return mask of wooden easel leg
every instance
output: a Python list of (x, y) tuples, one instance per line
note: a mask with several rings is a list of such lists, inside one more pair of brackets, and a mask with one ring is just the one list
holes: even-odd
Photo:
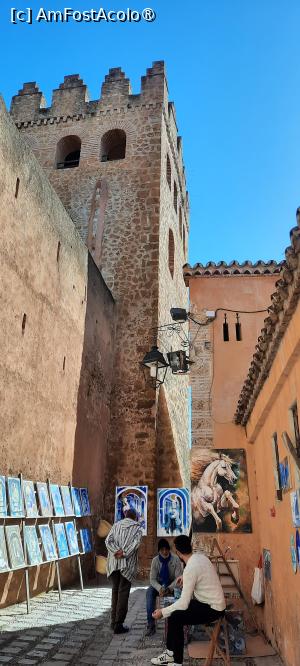
[(228, 632), (228, 628), (226, 618), (225, 616), (222, 622), (224, 634), (225, 644), (225, 662), (226, 666), (230, 666), (231, 665), (230, 654), (229, 645)]
[(80, 555), (77, 556), (78, 566), (80, 582), (81, 591), (83, 591), (84, 588), (83, 583), (82, 570), (81, 566)]
[(29, 573), (28, 569), (25, 569), (25, 577), (26, 595), (27, 613), (28, 615), (30, 612), (30, 597), (29, 578)]
[(56, 571), (57, 582), (59, 598), (60, 602), (62, 599), (61, 589), (61, 585), (60, 574), (59, 565), (58, 561), (55, 561), (55, 565)]
[(211, 635), (211, 640), (209, 646), (209, 652), (207, 658), (206, 658), (204, 666), (211, 666), (213, 660), (217, 642), (218, 637), (220, 632), (221, 624), (221, 618), (218, 622)]

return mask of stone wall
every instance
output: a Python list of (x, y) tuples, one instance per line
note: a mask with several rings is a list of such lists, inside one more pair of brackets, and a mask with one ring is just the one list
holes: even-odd
[[(93, 504), (97, 511), (101, 504), (105, 458), (104, 452), (107, 446), (114, 326), (114, 302), (96, 267), (90, 264), (88, 273), (88, 253), (65, 209), (30, 149), (20, 136), (1, 101), (0, 112), (0, 195), (1, 315), (0, 336), (2, 353), (0, 365), (1, 385), (0, 443), (1, 475), (22, 473), (27, 479), (65, 483), (75, 480), (89, 485)], [(7, 575), (1, 599), (2, 605), (25, 595), (21, 573)], [(31, 572), (32, 591), (37, 592), (53, 584), (53, 573), (45, 566)], [(63, 581), (73, 576), (73, 564), (64, 566)], [(82, 432), (85, 406), (89, 404), (88, 427)], [(86, 458), (93, 449), (93, 465), (87, 471)], [(99, 428), (100, 414), (104, 420), (104, 431)], [(103, 383), (107, 388), (103, 397)], [(86, 388), (90, 389), (90, 395), (85, 394)]]

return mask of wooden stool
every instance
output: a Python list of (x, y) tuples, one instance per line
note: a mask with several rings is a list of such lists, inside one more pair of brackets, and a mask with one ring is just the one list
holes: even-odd
[[(209, 646), (208, 654), (204, 662), (204, 666), (211, 666), (213, 662), (215, 652), (216, 652), (217, 658), (222, 660), (225, 666), (231, 666), (228, 637), (227, 624), (225, 616), (215, 622), (208, 625), (203, 625), (206, 632), (210, 639)], [(218, 639), (222, 629), (223, 629), (225, 644), (225, 651), (220, 647), (218, 643)], [(189, 653), (190, 658), (189, 662), (191, 663), (198, 658), (195, 656), (191, 657)], [(199, 660), (200, 659), (204, 658), (199, 656)], [(190, 645), (192, 646), (192, 642)]]

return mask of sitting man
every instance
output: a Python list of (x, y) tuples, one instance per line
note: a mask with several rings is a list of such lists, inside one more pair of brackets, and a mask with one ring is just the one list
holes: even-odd
[(159, 657), (151, 659), (151, 663), (157, 666), (163, 666), (169, 664), (176, 666), (181, 666), (183, 662), (184, 634), (183, 627), (187, 625), (207, 624), (217, 620), (224, 615), (226, 605), (223, 590), (215, 568), (208, 558), (202, 553), (193, 553), (190, 538), (184, 535), (180, 535), (174, 539), (174, 546), (179, 557), (185, 564), (182, 580), (182, 593), (180, 599), (166, 608), (155, 610), (153, 614), (153, 619), (168, 618), (167, 649)]
[(146, 595), (147, 613), (147, 627), (146, 636), (152, 636), (155, 632), (155, 622), (152, 616), (155, 606), (157, 596), (166, 596), (173, 593), (176, 584), (176, 580), (182, 573), (182, 566), (178, 557), (170, 553), (170, 546), (167, 540), (162, 538), (158, 543), (158, 555), (152, 559), (150, 574), (150, 586), (147, 591)]

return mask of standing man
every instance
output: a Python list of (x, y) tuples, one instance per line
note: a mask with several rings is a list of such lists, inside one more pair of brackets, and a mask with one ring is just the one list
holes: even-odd
[(105, 541), (108, 552), (107, 569), (107, 576), (112, 582), (111, 628), (113, 629), (115, 634), (120, 634), (125, 633), (130, 630), (124, 624), (128, 609), (128, 602), (131, 585), (137, 571), (137, 563), (138, 559), (137, 554), (142, 537), (142, 527), (137, 523), (138, 517), (136, 513), (133, 509), (129, 509), (126, 514), (126, 517), (113, 525)]
[(173, 604), (163, 609), (159, 609), (153, 612), (153, 619), (168, 618), (167, 649), (159, 657), (151, 659), (151, 663), (157, 666), (164, 666), (170, 664), (177, 666), (182, 666), (183, 662), (184, 634), (183, 628), (185, 625), (206, 624), (217, 620), (224, 615), (226, 605), (223, 590), (215, 568), (208, 558), (202, 553), (193, 554), (189, 536), (181, 535), (175, 538), (174, 543), (177, 555), (185, 564), (182, 580), (182, 593), (180, 599)]
[(173, 555), (170, 550), (170, 546), (167, 540), (163, 538), (158, 541), (158, 555), (152, 559), (150, 574), (150, 586), (147, 590), (146, 596), (147, 614), (147, 625), (146, 636), (152, 636), (155, 632), (155, 621), (152, 616), (155, 606), (157, 596), (166, 596), (172, 594), (176, 585), (176, 580), (182, 573), (182, 565), (177, 555)]

